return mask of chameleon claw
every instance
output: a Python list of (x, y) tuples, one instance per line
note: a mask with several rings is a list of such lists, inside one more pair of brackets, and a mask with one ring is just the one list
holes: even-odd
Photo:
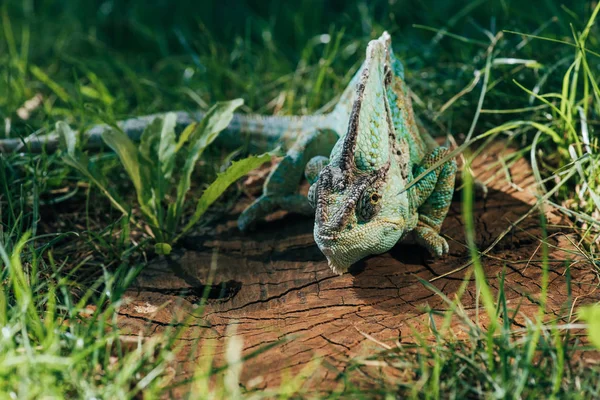
[(432, 229), (427, 227), (417, 227), (415, 230), (417, 243), (426, 248), (431, 255), (435, 258), (440, 258), (446, 256), (449, 252), (449, 246), (447, 241), (440, 235)]

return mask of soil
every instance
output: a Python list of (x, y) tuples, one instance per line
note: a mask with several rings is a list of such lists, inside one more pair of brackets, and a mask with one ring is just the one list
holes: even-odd
[[(228, 337), (235, 335), (243, 339), (243, 354), (248, 355), (269, 345), (274, 346), (244, 363), (241, 383), (246, 386), (273, 387), (288, 373), (292, 377), (316, 358), (327, 364), (312, 371), (311, 384), (322, 388), (334, 386), (336, 378), (351, 358), (383, 349), (380, 343), (410, 342), (414, 340), (414, 329), (427, 333), (432, 325), (428, 309), (442, 311), (448, 309), (442, 298), (423, 285), (420, 279), (428, 281), (452, 299), (471, 267), (459, 269), (470, 261), (465, 241), (459, 191), (442, 229), (450, 244), (450, 255), (443, 259), (433, 260), (419, 247), (398, 244), (391, 252), (362, 260), (341, 277), (332, 273), (312, 238), (313, 221), (309, 218), (279, 213), (249, 234), (242, 234), (236, 229), (235, 219), (250, 199), (242, 199), (233, 212), (200, 233), (188, 237), (169, 257), (157, 259), (147, 266), (128, 295), (129, 303), (121, 309), (121, 325), (133, 334), (161, 332), (172, 322), (189, 326), (179, 341), (183, 348), (179, 362), (181, 379), (194, 373), (194, 364), (203, 356), (196, 338), (214, 338), (217, 363), (222, 360)], [(532, 208), (536, 201), (534, 182), (530, 166), (522, 158), (506, 170), (496, 161), (512, 151), (499, 142), (477, 157), (472, 167), (478, 179), (486, 183), (489, 191), (485, 199), (477, 199), (474, 208), (477, 246), (483, 251)], [(519, 310), (514, 324), (524, 326), (527, 319), (535, 320), (542, 276), (541, 217), (534, 212), (513, 228), (481, 259), (490, 285), (496, 290), (503, 274), (508, 306)], [(575, 248), (576, 238), (570, 237), (561, 216), (551, 210), (546, 211), (550, 264), (550, 284), (547, 320), (574, 321), (573, 310), (586, 303), (600, 300), (597, 289), (598, 279), (593, 267)], [(475, 282), (471, 281), (462, 300), (465, 310), (473, 319), (477, 318)], [(203, 309), (198, 305), (206, 290), (209, 300)], [(212, 267), (214, 272), (213, 284), (208, 285)], [(478, 322), (486, 324), (481, 315)]]

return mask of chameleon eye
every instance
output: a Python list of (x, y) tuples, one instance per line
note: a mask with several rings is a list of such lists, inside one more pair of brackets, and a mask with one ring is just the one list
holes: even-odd
[(377, 193), (375, 192), (371, 194), (370, 199), (370, 203), (373, 205), (377, 205), (377, 204), (381, 198), (381, 196)]
[(357, 212), (357, 216), (361, 221), (366, 222), (370, 221), (379, 211), (381, 208), (381, 202), (382, 196), (378, 192), (370, 190), (366, 190), (363, 194), (358, 206), (356, 210)]

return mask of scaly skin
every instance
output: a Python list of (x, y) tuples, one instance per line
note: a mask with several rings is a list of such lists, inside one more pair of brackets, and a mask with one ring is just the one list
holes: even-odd
[(309, 200), (316, 209), (314, 231), (315, 241), (328, 260), (333, 271), (342, 274), (352, 264), (368, 255), (386, 252), (402, 239), (415, 240), (437, 258), (448, 253), (448, 243), (439, 234), (441, 226), (450, 205), (454, 187), (456, 164), (453, 159), (446, 161), (405, 190), (415, 177), (424, 172), (446, 156), (448, 150), (437, 146), (429, 135), (418, 131), (404, 77), (402, 65), (392, 54), (390, 38), (386, 31), (380, 38), (369, 42), (366, 61), (362, 66), (347, 130), (334, 146), (328, 162), (321, 157), (312, 159), (307, 167), (306, 176), (312, 184), (309, 193)]
[[(438, 233), (448, 210), (453, 192), (456, 167), (454, 159), (446, 161), (417, 182), (413, 182), (414, 178), (444, 158), (448, 150), (438, 146), (427, 132), (419, 132), (414, 116), (402, 65), (393, 55), (389, 35), (385, 32), (380, 38), (369, 43), (366, 60), (349, 84), (332, 113), (311, 116), (271, 117), (236, 114), (229, 126), (217, 139), (217, 144), (232, 149), (248, 143), (252, 152), (265, 151), (281, 145), (288, 153), (271, 172), (265, 183), (263, 194), (243, 212), (238, 221), (240, 229), (245, 230), (277, 208), (308, 215), (315, 213), (314, 237), (334, 272), (343, 273), (353, 263), (368, 255), (386, 252), (401, 240), (412, 240), (429, 250), (432, 255), (439, 257), (448, 252), (448, 244)], [(128, 119), (117, 123), (132, 140), (138, 140), (145, 127), (159, 114)], [(39, 151), (43, 148), (51, 149), (58, 145), (58, 136), (52, 133), (46, 136), (27, 138), (28, 151)], [(85, 133), (88, 148), (101, 146), (101, 134), (110, 127), (99, 124)], [(201, 120), (204, 114), (200, 112), (191, 113), (178, 111), (177, 126), (183, 127), (194, 121)], [(23, 146), (21, 139), (0, 140), (0, 152), (20, 151)], [(303, 171), (311, 184), (308, 198), (297, 194)]]

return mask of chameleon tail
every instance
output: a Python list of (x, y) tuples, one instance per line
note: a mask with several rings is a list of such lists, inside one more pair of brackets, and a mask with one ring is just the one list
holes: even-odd
[[(235, 114), (231, 123), (217, 139), (219, 145), (228, 148), (236, 148), (246, 143), (249, 145), (251, 151), (265, 151), (279, 144), (286, 148), (290, 147), (301, 131), (311, 130), (317, 127), (329, 126), (329, 114), (305, 116), (271, 116)], [(44, 135), (31, 135), (25, 138), (15, 138), (0, 140), (0, 153), (8, 153), (26, 150), (34, 153), (38, 153), (45, 149), (50, 152), (56, 150), (60, 142), (57, 132), (51, 132)], [(126, 119), (116, 123), (133, 141), (139, 141), (144, 130), (155, 118), (164, 116), (163, 112)], [(106, 124), (98, 124), (84, 132), (84, 140), (86, 149), (94, 149), (99, 148), (103, 145), (102, 134), (112, 128)], [(175, 111), (177, 129), (181, 130), (193, 122), (200, 121), (205, 116), (205, 112), (195, 112)]]

